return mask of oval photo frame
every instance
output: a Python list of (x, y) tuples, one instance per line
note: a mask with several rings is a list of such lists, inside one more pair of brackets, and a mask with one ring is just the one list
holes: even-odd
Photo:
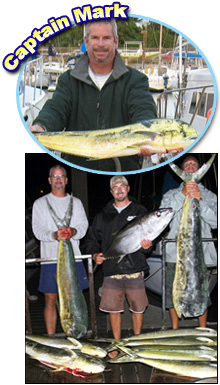
[(97, 170), (88, 168), (81, 167), (76, 164), (71, 163), (63, 159), (55, 153), (49, 150), (39, 142), (39, 141), (35, 136), (29, 129), (23, 115), (21, 104), (21, 95), (24, 91), (24, 85), (22, 82), (22, 76), (25, 69), (26, 63), (24, 63), (20, 71), (18, 78), (16, 91), (16, 95), (17, 105), (21, 120), (25, 127), (27, 131), (34, 141), (45, 151), (50, 155), (60, 162), (64, 163), (72, 167), (78, 168), (83, 171), (101, 174), (110, 175), (124, 175), (140, 173), (153, 170), (157, 168), (161, 167), (174, 161), (183, 155), (195, 146), (201, 139), (206, 132), (211, 123), (213, 117), (215, 112), (217, 99), (217, 89), (215, 77), (211, 67), (207, 59), (200, 49), (198, 48), (196, 44), (189, 39), (186, 35), (174, 28), (170, 26), (163, 22), (150, 18), (143, 16), (130, 14), (129, 17), (137, 18), (146, 21), (152, 22), (158, 24), (171, 30), (175, 32), (193, 46), (200, 55), (204, 61), (210, 73), (212, 81), (213, 90), (213, 102), (210, 115), (206, 122), (205, 126), (199, 134), (198, 132), (198, 137), (187, 148), (171, 158), (160, 163), (152, 166), (135, 170), (130, 171), (114, 172)]

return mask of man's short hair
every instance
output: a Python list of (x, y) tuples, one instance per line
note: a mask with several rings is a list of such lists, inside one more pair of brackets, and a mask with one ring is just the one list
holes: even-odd
[(116, 20), (114, 19), (103, 19), (99, 20), (95, 20), (87, 23), (85, 23), (85, 35), (88, 40), (90, 30), (90, 26), (95, 23), (110, 24), (112, 25), (112, 27), (114, 39), (116, 41), (118, 37), (117, 26)]
[(185, 163), (191, 159), (191, 160), (195, 161), (198, 165), (199, 168), (200, 165), (198, 159), (196, 157), (192, 155), (188, 155), (183, 161), (181, 165), (181, 168), (184, 169)]
[(49, 177), (51, 177), (53, 169), (57, 168), (58, 169), (62, 169), (64, 173), (65, 177), (67, 176), (66, 169), (62, 166), (58, 164), (59, 165), (52, 166), (49, 171)]

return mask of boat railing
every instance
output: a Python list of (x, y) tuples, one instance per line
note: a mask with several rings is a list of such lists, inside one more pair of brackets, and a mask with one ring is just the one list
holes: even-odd
[(213, 84), (209, 85), (203, 85), (191, 87), (176, 88), (171, 90), (165, 90), (162, 94), (158, 96), (157, 101), (157, 112), (158, 118), (167, 118), (168, 100), (169, 95), (173, 95), (172, 94), (176, 95), (177, 100), (176, 103), (175, 110), (173, 118), (178, 120), (181, 116), (183, 112), (184, 105), (183, 104), (183, 98), (184, 94), (188, 91), (192, 91), (201, 90), (200, 95), (195, 107), (190, 123), (190, 125), (193, 123), (194, 119), (198, 112), (202, 102), (203, 98), (203, 96), (207, 88), (213, 88)]
[[(22, 79), (20, 83), (19, 90), (20, 96), (22, 93), (22, 107), (24, 107), (26, 103), (26, 98), (25, 87), (26, 85), (33, 86), (34, 88), (33, 100), (35, 101), (36, 99), (36, 88), (40, 89), (40, 95), (42, 94), (43, 68), (43, 57), (41, 56), (28, 62), (25, 67), (23, 72)], [(39, 78), (39, 87), (37, 87), (37, 86), (38, 76)]]

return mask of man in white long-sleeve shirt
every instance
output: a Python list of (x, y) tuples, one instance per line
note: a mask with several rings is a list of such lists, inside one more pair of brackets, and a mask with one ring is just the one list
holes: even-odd
[[(79, 242), (85, 235), (88, 228), (88, 222), (82, 202), (77, 198), (66, 193), (66, 187), (68, 180), (65, 169), (59, 165), (50, 168), (48, 180), (51, 187), (51, 192), (35, 201), (33, 205), (32, 218), (32, 226), (35, 237), (40, 240), (41, 258), (49, 260), (57, 258), (59, 244), (59, 240), (70, 239), (73, 249), (75, 255), (80, 255)], [(56, 305), (58, 290), (56, 280), (56, 273), (57, 263), (53, 261), (41, 262), (41, 270), (39, 287), (39, 291), (43, 292), (45, 296), (45, 304), (44, 315), (47, 332), (49, 334), (54, 334), (56, 330), (56, 319), (57, 321)], [(88, 289), (88, 281), (82, 260), (76, 263), (81, 289)], [(60, 220), (64, 224), (58, 229), (51, 214), (49, 207), (53, 209)], [(73, 208), (70, 210), (71, 204)]]
[[(170, 230), (168, 236), (169, 239), (177, 239), (184, 200), (186, 195), (191, 199), (195, 198), (199, 201), (201, 221), (202, 238), (212, 238), (211, 229), (217, 229), (217, 196), (212, 192), (204, 187), (201, 183), (197, 184), (196, 182), (188, 182), (186, 183), (181, 183), (178, 188), (169, 190), (162, 198), (160, 205), (160, 207), (172, 207), (175, 213), (175, 214), (170, 224)], [(166, 263), (167, 267), (166, 274), (166, 306), (169, 310), (173, 328), (177, 329), (179, 325), (178, 317), (174, 308), (172, 300), (172, 289), (176, 263), (177, 253), (176, 243), (172, 242), (167, 244), (166, 251)], [(203, 245), (203, 249), (206, 267), (217, 267), (217, 253), (213, 242), (205, 242)], [(199, 165), (198, 161), (194, 156), (190, 155), (184, 159), (182, 166), (183, 170), (187, 172), (192, 173), (199, 169)], [(199, 317), (199, 326), (204, 327), (206, 326), (207, 315), (207, 311)]]

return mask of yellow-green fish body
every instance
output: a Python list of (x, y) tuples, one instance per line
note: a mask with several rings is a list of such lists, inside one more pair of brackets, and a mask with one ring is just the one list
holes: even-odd
[(26, 340), (26, 353), (33, 358), (39, 361), (45, 365), (54, 368), (58, 370), (63, 370), (71, 373), (75, 375), (100, 373), (104, 371), (105, 365), (101, 359), (83, 354), (79, 352), (68, 349), (58, 348), (41, 344), (30, 340)]
[[(173, 301), (174, 307), (179, 318), (183, 315), (186, 317), (194, 317), (201, 316), (206, 311), (208, 302), (209, 293), (207, 272), (203, 252), (201, 228), (200, 207), (199, 201), (196, 199), (190, 199), (186, 195), (184, 202), (180, 222), (177, 240), (177, 257), (175, 275), (173, 285)], [(197, 184), (206, 173), (210, 167), (215, 157), (214, 153), (209, 161), (196, 171), (193, 173), (187, 173), (171, 162), (170, 167), (184, 182), (195, 181)]]
[(147, 148), (150, 153), (162, 153), (171, 152), (177, 149), (185, 149), (196, 139), (198, 135), (194, 128), (183, 122), (170, 119), (155, 119), (125, 126), (100, 130), (80, 131), (72, 131), (36, 133), (35, 135), (42, 145), (51, 150), (91, 159), (104, 159), (108, 158), (128, 156), (137, 154), (141, 148)]
[(60, 321), (63, 329), (66, 335), (75, 338), (81, 338), (87, 334), (88, 324), (88, 312), (86, 302), (80, 286), (72, 246), (70, 240), (68, 239), (59, 242), (57, 269), (57, 279), (59, 298), (59, 307)]

